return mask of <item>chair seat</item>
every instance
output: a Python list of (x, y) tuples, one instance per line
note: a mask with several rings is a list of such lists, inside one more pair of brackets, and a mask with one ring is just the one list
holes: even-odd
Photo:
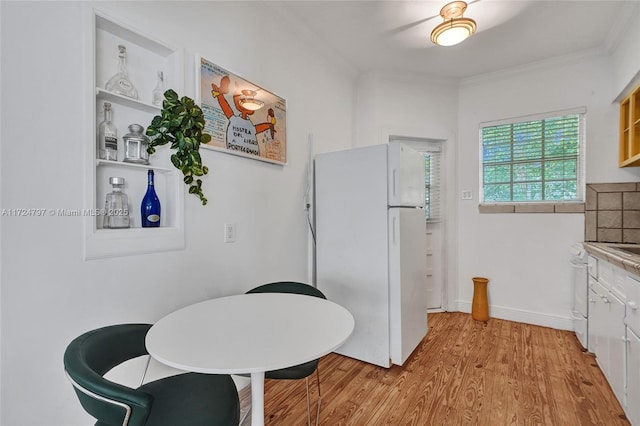
[[(145, 384), (138, 389), (152, 395), (154, 399), (150, 414), (144, 426), (176, 426), (180, 425), (199, 426), (221, 426), (238, 425), (240, 418), (240, 408), (236, 393), (229, 393), (229, 387), (235, 388), (235, 384), (229, 375), (215, 375), (192, 373), (180, 374)], [(99, 422), (95, 426), (102, 426), (107, 424)], [(193, 395), (199, 395), (195, 399)]]
[(318, 366), (319, 360), (315, 359), (306, 363), (278, 370), (268, 371), (265, 374), (265, 378), (272, 379), (276, 379), (295, 380), (302, 379), (309, 376), (314, 373)]

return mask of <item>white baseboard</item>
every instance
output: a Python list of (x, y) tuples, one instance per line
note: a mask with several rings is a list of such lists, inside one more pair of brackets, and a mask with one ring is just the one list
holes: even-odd
[[(573, 319), (569, 316), (569, 311), (567, 311), (567, 317), (531, 311), (522, 310), (499, 306), (489, 305), (489, 316), (491, 317), (529, 324), (553, 328), (563, 330), (574, 331)], [(471, 302), (457, 300), (458, 310), (462, 312), (471, 313)]]

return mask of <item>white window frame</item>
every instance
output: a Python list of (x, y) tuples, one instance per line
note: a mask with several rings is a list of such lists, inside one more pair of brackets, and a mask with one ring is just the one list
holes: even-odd
[[(480, 206), (497, 206), (536, 205), (540, 204), (545, 205), (567, 204), (584, 203), (585, 191), (585, 170), (586, 160), (585, 156), (586, 134), (586, 107), (569, 109), (538, 114), (516, 117), (479, 123), (479, 184)], [(485, 201), (484, 196), (484, 174), (483, 145), (482, 134), (483, 128), (494, 126), (527, 122), (548, 119), (568, 115), (580, 115), (579, 141), (577, 167), (577, 192), (575, 200), (557, 200), (497, 201), (493, 200)], [(496, 210), (496, 212), (507, 212), (503, 210)]]

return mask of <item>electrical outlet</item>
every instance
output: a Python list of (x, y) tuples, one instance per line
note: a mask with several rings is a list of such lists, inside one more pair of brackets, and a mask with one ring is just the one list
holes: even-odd
[(224, 242), (227, 243), (232, 243), (236, 241), (236, 224), (234, 223), (225, 223), (224, 226)]
[(471, 190), (464, 190), (461, 192), (461, 196), (462, 200), (471, 200), (473, 199), (472, 192)]

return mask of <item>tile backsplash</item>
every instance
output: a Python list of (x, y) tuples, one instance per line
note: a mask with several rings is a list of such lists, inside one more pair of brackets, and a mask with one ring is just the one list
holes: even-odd
[(585, 219), (585, 241), (619, 243), (633, 243), (640, 244), (640, 183), (618, 183), (586, 184)]

